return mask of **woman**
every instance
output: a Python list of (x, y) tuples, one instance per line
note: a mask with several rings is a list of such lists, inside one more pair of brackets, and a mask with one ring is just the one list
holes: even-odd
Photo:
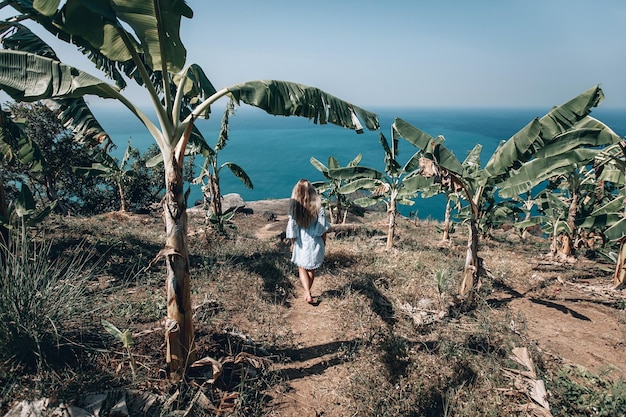
[(322, 265), (325, 251), (326, 234), (330, 226), (321, 203), (321, 199), (314, 186), (307, 179), (300, 179), (293, 189), (289, 209), (289, 218), (285, 236), (292, 241), (292, 254), (291, 261), (298, 266), (299, 276), (304, 289), (304, 300), (310, 304), (314, 302), (310, 292), (313, 284), (316, 270)]

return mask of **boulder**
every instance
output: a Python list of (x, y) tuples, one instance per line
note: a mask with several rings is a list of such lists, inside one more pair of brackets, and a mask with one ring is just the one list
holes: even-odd
[(225, 213), (231, 211), (237, 211), (245, 207), (245, 203), (243, 199), (239, 194), (235, 193), (230, 193), (222, 196), (222, 212)]

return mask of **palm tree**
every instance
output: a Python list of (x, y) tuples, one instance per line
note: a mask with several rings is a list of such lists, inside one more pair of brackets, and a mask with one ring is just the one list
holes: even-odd
[[(187, 203), (184, 191), (183, 167), (187, 145), (191, 142), (202, 146), (207, 144), (195, 125), (196, 120), (209, 117), (210, 106), (223, 97), (229, 96), (238, 104), (243, 103), (258, 107), (274, 115), (307, 117), (320, 124), (332, 123), (361, 132), (364, 125), (373, 131), (379, 127), (376, 115), (318, 89), (290, 82), (271, 80), (246, 82), (216, 90), (199, 66), (186, 63), (186, 50), (179, 35), (181, 19), (193, 17), (192, 9), (182, 0), (72, 0), (60, 5), (60, 1), (33, 2), (28, 0), (7, 0), (0, 5), (13, 7), (20, 14), (4, 22), (5, 33), (3, 45), (6, 49), (0, 51), (0, 87), (16, 101), (57, 100), (68, 111), (66, 120), (74, 120), (73, 126), (80, 126), (87, 107), (81, 97), (88, 95), (117, 100), (141, 121), (159, 146), (163, 161), (166, 190), (164, 200), (165, 245), (157, 257), (165, 260), (167, 297), (166, 344), (166, 358), (171, 378), (179, 379), (194, 358), (194, 330), (192, 317), (187, 236)], [(23, 19), (33, 20), (59, 39), (72, 43), (116, 84), (110, 84), (76, 68), (63, 64), (43, 41), (18, 24)], [(129, 80), (141, 84), (152, 105), (156, 122), (120, 92)]]

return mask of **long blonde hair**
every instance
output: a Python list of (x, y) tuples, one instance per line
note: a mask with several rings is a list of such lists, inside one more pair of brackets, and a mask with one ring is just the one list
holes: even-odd
[(307, 179), (300, 179), (294, 187), (292, 192), (289, 209), (289, 213), (299, 226), (306, 228), (310, 226), (317, 217), (321, 206), (321, 199), (314, 186)]

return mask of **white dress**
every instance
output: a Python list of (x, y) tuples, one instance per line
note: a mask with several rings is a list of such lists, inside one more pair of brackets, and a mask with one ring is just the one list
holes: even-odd
[(318, 213), (317, 219), (313, 221), (308, 228), (301, 228), (290, 214), (286, 231), (286, 238), (291, 239), (295, 239), (292, 254), (291, 261), (299, 267), (309, 270), (313, 270), (318, 268), (322, 265), (324, 257), (325, 247), (322, 236), (330, 228), (330, 224), (326, 217), (323, 206)]

